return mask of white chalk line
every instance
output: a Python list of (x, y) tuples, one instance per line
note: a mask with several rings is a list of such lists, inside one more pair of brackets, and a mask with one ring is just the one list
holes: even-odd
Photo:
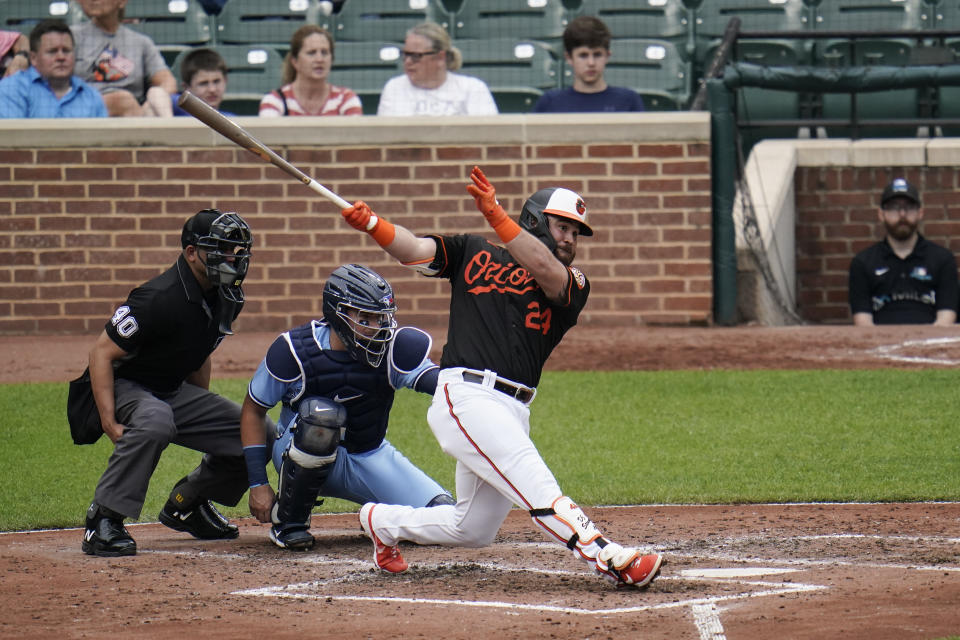
[[(776, 574), (823, 566), (852, 566), (899, 570), (960, 571), (960, 567), (946, 566), (920, 566), (891, 563), (868, 563), (837, 560), (793, 559), (746, 557), (734, 554), (710, 552), (685, 553), (664, 549), (665, 553), (675, 556), (736, 562), (739, 568), (681, 570), (678, 576), (663, 576), (660, 581), (699, 579), (704, 582), (731, 584), (754, 589), (743, 593), (718, 596), (707, 596), (663, 603), (604, 609), (520, 603), (515, 602), (381, 596), (342, 595), (318, 592), (322, 587), (355, 579), (350, 577), (279, 586), (272, 586), (236, 591), (232, 595), (302, 599), (405, 603), (423, 605), (456, 606), (594, 615), (628, 614), (691, 607), (702, 640), (724, 640), (717, 604), (744, 599), (825, 590), (828, 586), (793, 582), (787, 583), (723, 578), (731, 572), (739, 576)], [(921, 536), (849, 534), (822, 534), (795, 537), (800, 540), (849, 539), (886, 539), (927, 542), (934, 541), (959, 542), (957, 538), (942, 538), (934, 536)], [(491, 571), (529, 573), (559, 576), (594, 577), (590, 573), (528, 567), (511, 567), (492, 563), (470, 562), (466, 564)], [(348, 561), (327, 557), (315, 557), (308, 561), (315, 564), (362, 566), (370, 566), (370, 562)], [(552, 544), (544, 542), (499, 544), (495, 547), (510, 549), (533, 548), (555, 548)], [(441, 569), (458, 563), (433, 563), (418, 566), (423, 569)], [(762, 536), (736, 537), (737, 543), (768, 539)], [(743, 567), (744, 564), (765, 565), (760, 567)]]
[[(739, 565), (750, 564), (765, 567), (798, 567), (802, 568), (840, 566), (852, 566), (876, 569), (960, 572), (960, 565), (926, 565), (895, 563), (873, 563), (860, 560), (850, 561), (839, 558), (822, 559), (804, 558), (776, 558), (744, 555), (740, 553), (717, 551), (717, 547), (769, 541), (769, 536), (751, 535), (716, 539), (712, 544), (713, 550), (683, 551), (668, 543), (646, 546), (645, 550), (658, 552), (669, 556), (698, 560), (731, 562)], [(960, 538), (953, 537), (863, 534), (818, 534), (794, 536), (789, 540), (821, 540), (868, 539), (931, 543), (960, 544)], [(290, 553), (283, 560), (300, 564), (331, 565), (371, 566), (371, 561), (313, 554), (305, 555)], [(470, 561), (461, 563), (501, 571), (521, 571), (554, 575), (579, 576), (594, 574), (556, 569), (513, 568), (497, 564)], [(182, 551), (160, 550), (153, 549), (138, 552), (199, 557), (210, 556), (227, 559), (249, 560), (249, 556), (244, 554), (190, 550)], [(531, 549), (556, 550), (556, 544), (548, 542), (497, 543), (496, 548), (511, 550)], [(323, 532), (332, 536), (357, 533), (351, 529)], [(417, 565), (422, 567), (436, 569), (454, 563)]]
[(933, 364), (954, 366), (960, 364), (960, 360), (944, 358), (934, 358), (918, 356), (908, 356), (896, 353), (908, 347), (930, 347), (960, 342), (960, 337), (944, 337), (942, 338), (932, 338), (916, 340), (910, 340), (895, 344), (878, 346), (867, 351), (874, 356), (895, 361), (923, 364)]
[(604, 615), (637, 613), (686, 607), (701, 604), (715, 604), (721, 602), (751, 598), (807, 592), (828, 589), (823, 585), (813, 585), (797, 583), (784, 584), (731, 581), (716, 582), (767, 586), (767, 589), (726, 596), (711, 596), (647, 605), (599, 609), (497, 601), (457, 600), (426, 598), (412, 598), (392, 596), (360, 596), (317, 593), (308, 590), (325, 586), (328, 581), (318, 581), (280, 586), (272, 586), (236, 591), (229, 595), (235, 595), (315, 600), (329, 600), (398, 603), (425, 605), (460, 606), (479, 608), (510, 609), (528, 611), (566, 613), (582, 615)]
[(726, 640), (726, 638), (723, 627), (720, 621), (716, 603), (709, 603), (707, 604), (696, 604), (691, 607), (695, 624), (698, 630), (701, 640)]

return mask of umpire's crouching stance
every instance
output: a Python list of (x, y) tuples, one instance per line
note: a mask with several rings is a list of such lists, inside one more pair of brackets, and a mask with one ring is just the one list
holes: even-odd
[(236, 538), (239, 531), (213, 507), (210, 500), (235, 506), (247, 489), (247, 473), (239, 435), (240, 405), (208, 391), (211, 371), (210, 355), (230, 329), (243, 304), (242, 282), (248, 270), (252, 237), (248, 224), (237, 214), (204, 209), (187, 220), (182, 231), (182, 252), (176, 263), (162, 274), (134, 289), (108, 322), (89, 355), (89, 376), (103, 431), (116, 444), (87, 513), (82, 548), (85, 553), (100, 556), (135, 555), (137, 545), (123, 525), (124, 517), (139, 518), (151, 476), (165, 447), (173, 443), (206, 453), (199, 466), (175, 485), (158, 518), (164, 525), (202, 539)]

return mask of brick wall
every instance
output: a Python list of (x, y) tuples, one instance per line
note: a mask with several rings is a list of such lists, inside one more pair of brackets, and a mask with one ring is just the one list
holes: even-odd
[[(391, 261), (370, 239), (341, 222), (337, 207), (244, 150), (236, 148), (189, 118), (145, 131), (143, 122), (84, 123), (81, 130), (50, 121), (0, 124), (0, 334), (95, 333), (130, 289), (172, 264), (179, 251), (179, 231), (187, 216), (206, 206), (238, 211), (252, 226), (255, 237), (254, 258), (245, 285), (248, 303), (236, 326), (241, 330), (279, 330), (319, 314), (323, 278), (337, 265), (353, 261), (369, 264), (393, 281), (404, 323), (444, 325), (449, 291), (446, 282), (423, 278)], [(389, 119), (357, 119), (333, 129), (327, 119), (292, 119), (274, 124), (240, 118), (259, 138), (347, 200), (364, 199), (379, 213), (418, 232), (477, 232), (495, 238), (464, 189), (472, 164), (482, 165), (507, 210), (517, 216), (526, 196), (541, 187), (562, 185), (583, 194), (596, 236), (581, 240), (577, 264), (591, 279), (593, 292), (580, 322), (590, 327), (709, 323), (712, 305), (709, 143), (706, 116), (657, 124), (658, 114), (638, 114), (627, 120), (574, 122), (516, 116), (461, 122), (453, 118), (439, 137), (435, 129), (399, 127)]]
[(821, 167), (798, 167), (795, 177), (796, 197), (796, 233), (798, 304), (801, 317), (811, 322), (846, 323), (851, 321), (848, 300), (848, 271), (851, 258), (859, 251), (883, 238), (884, 230), (877, 217), (880, 193), (893, 177), (904, 176), (919, 188), (924, 206), (924, 218), (920, 229), (925, 237), (952, 250), (956, 254), (960, 249), (960, 204), (956, 197), (960, 182), (955, 166), (859, 167), (825, 166)]

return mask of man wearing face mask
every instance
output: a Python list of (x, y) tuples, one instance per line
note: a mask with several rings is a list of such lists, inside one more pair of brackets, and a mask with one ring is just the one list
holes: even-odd
[(923, 216), (923, 210), (917, 188), (903, 178), (896, 178), (883, 190), (878, 217), (886, 232), (884, 239), (857, 254), (851, 262), (849, 273), (849, 298), (854, 324), (858, 326), (871, 326), (877, 324), (930, 324), (949, 327), (956, 322), (958, 299), (958, 276), (955, 258), (951, 251), (928, 240), (919, 233), (918, 228)]
[(115, 445), (88, 510), (82, 548), (86, 554), (100, 556), (134, 556), (137, 545), (123, 525), (123, 518), (139, 518), (150, 479), (166, 446), (175, 444), (205, 453), (199, 466), (176, 483), (159, 517), (162, 524), (200, 539), (236, 538), (239, 530), (217, 511), (211, 501), (235, 506), (247, 489), (247, 471), (239, 435), (241, 406), (209, 391), (211, 356), (244, 305), (241, 285), (249, 267), (252, 238), (249, 226), (239, 215), (206, 208), (187, 220), (181, 234), (182, 251), (175, 264), (163, 273), (131, 291), (125, 302), (115, 310), (89, 354), (89, 377), (103, 431)]

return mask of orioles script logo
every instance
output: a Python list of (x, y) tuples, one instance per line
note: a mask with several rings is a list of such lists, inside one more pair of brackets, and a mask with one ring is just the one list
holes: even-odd
[(511, 293), (521, 295), (537, 288), (537, 284), (531, 274), (524, 268), (511, 262), (504, 265), (492, 260), (491, 254), (486, 251), (481, 251), (475, 255), (465, 267), (464, 277), (470, 293), (477, 295), (488, 292)]

